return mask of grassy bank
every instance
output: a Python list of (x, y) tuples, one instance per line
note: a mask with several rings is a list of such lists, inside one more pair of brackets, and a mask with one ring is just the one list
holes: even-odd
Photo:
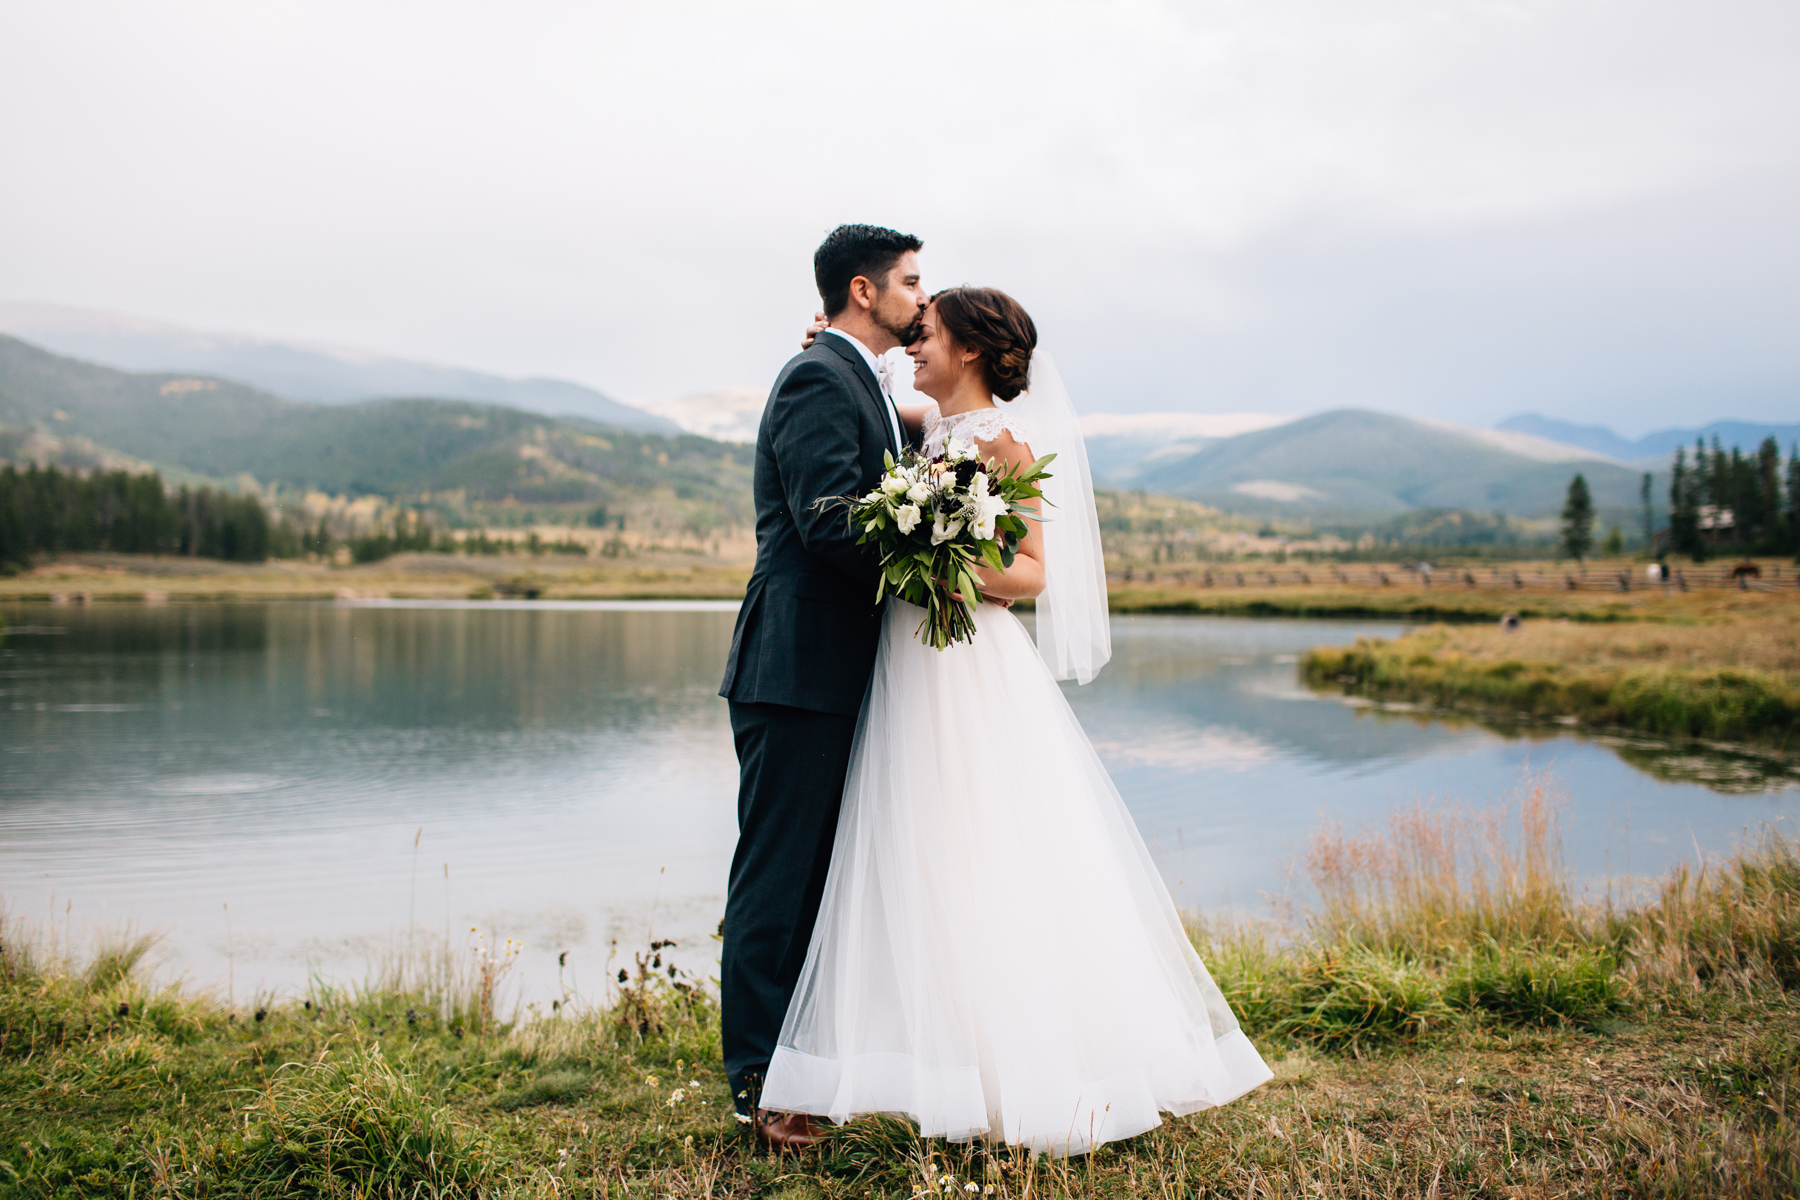
[(1627, 600), (1605, 593), (1514, 592), (1495, 590), (1454, 591), (1372, 586), (1310, 585), (1258, 585), (1251, 576), (1243, 587), (1198, 588), (1191, 585), (1109, 581), (1109, 608), (1116, 614), (1177, 614), (1309, 618), (1393, 618), (1411, 620), (1490, 621), (1509, 613), (1600, 622), (1636, 620), (1660, 607), (1672, 607), (1660, 593)]
[(1519, 629), (1437, 625), (1392, 640), (1362, 639), (1350, 647), (1314, 649), (1305, 658), (1301, 670), (1311, 685), (1380, 700), (1398, 700), (1511, 720), (1556, 720), (1599, 728), (1627, 729), (1656, 736), (1754, 744), (1789, 754), (1800, 749), (1800, 607), (1786, 597), (1769, 596), (1761, 601), (1695, 603), (1638, 623), (1601, 625), (1526, 620)]
[(1383, 617), (1460, 622), (1492, 621), (1510, 613), (1529, 619), (1559, 619), (1597, 623), (1705, 620), (1736, 612), (1784, 611), (1800, 605), (1794, 565), (1767, 559), (1758, 565), (1763, 577), (1740, 591), (1723, 568), (1683, 569), (1682, 586), (1644, 587), (1641, 563), (1596, 562), (1583, 572), (1550, 563), (1521, 562), (1504, 568), (1443, 567), (1426, 575), (1400, 564), (1317, 565), (1230, 564), (1190, 569), (1120, 569), (1109, 560), (1109, 596), (1113, 612), (1179, 613), (1306, 617)]
[(482, 556), (403, 554), (372, 564), (345, 566), (300, 562), (234, 564), (213, 560), (100, 554), (71, 556), (0, 581), (0, 601), (133, 602), (363, 598), (436, 599), (490, 599), (520, 596), (566, 599), (741, 599), (749, 572), (748, 559), (646, 548), (635, 556), (621, 558), (509, 555)]
[(1067, 1163), (918, 1142), (900, 1122), (868, 1119), (841, 1131), (823, 1150), (783, 1161), (761, 1153), (733, 1118), (719, 1067), (716, 1010), (706, 990), (670, 966), (671, 946), (645, 952), (604, 1008), (568, 1007), (505, 1024), (491, 1015), (492, 970), (446, 971), (443, 962), (357, 990), (318, 989), (295, 1001), (230, 1007), (204, 995), (146, 986), (136, 968), (142, 944), (122, 946), (78, 967), (8, 931), (0, 980), (0, 1190), (16, 1196), (786, 1196), (1007, 1196), (1782, 1196), (1800, 1186), (1800, 1047), (1794, 989), (1800, 985), (1800, 861), (1787, 843), (1764, 842), (1729, 862), (1673, 876), (1635, 907), (1590, 903), (1572, 894), (1557, 855), (1556, 809), (1537, 787), (1505, 811), (1412, 810), (1376, 832), (1322, 831), (1306, 860), (1319, 902), (1277, 928), (1197, 931), (1196, 940), (1278, 1077), (1248, 1098)]

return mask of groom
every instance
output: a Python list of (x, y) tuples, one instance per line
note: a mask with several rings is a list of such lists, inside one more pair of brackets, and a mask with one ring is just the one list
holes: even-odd
[(811, 1145), (820, 1134), (809, 1118), (759, 1109), (761, 1085), (809, 944), (826, 877), (857, 717), (872, 672), (881, 626), (876, 558), (857, 542), (841, 508), (817, 509), (818, 498), (864, 494), (879, 482), (887, 451), (898, 455), (907, 441), (886, 382), (885, 352), (916, 340), (926, 303), (918, 264), (919, 238), (871, 225), (843, 225), (831, 232), (814, 254), (815, 280), (831, 327), (781, 370), (765, 408), (757, 439), (754, 477), (757, 559), (737, 621), (720, 695), (727, 697), (740, 771), (738, 802), (739, 839), (730, 870), (722, 954), (723, 1057), (739, 1113), (754, 1118), (759, 1136), (779, 1149)]

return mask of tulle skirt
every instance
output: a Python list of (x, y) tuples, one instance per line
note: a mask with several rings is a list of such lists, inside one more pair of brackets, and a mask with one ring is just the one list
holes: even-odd
[(974, 640), (939, 652), (913, 637), (922, 609), (890, 599), (874, 674), (855, 742), (824, 896), (804, 967), (765, 1080), (763, 1106), (845, 1120), (868, 1112), (904, 1113), (928, 1136), (1005, 1142), (1055, 1154), (1074, 1154), (1157, 1127), (1161, 1112), (1183, 1114), (1228, 1102), (1271, 1077), (1197, 955), (1125, 805), (1022, 624), (1004, 607), (981, 605)]

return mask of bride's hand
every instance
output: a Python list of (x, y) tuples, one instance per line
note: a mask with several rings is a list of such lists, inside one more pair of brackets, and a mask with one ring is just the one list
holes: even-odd
[(803, 350), (812, 346), (818, 335), (830, 327), (829, 322), (823, 312), (817, 312), (805, 333), (801, 345)]
[[(1015, 603), (1013, 599), (994, 596), (984, 592), (978, 594), (977, 602), (993, 603), (1004, 608), (1010, 608)], [(963, 594), (959, 591), (951, 591), (949, 594), (950, 598), (958, 602), (966, 602)], [(936, 581), (942, 586), (944, 581), (940, 579)]]

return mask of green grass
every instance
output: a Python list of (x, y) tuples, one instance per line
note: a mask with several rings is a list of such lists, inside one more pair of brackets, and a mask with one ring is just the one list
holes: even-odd
[(1533, 721), (1565, 720), (1596, 728), (1623, 729), (1661, 737), (1755, 744), (1786, 752), (1800, 748), (1800, 682), (1791, 671), (1708, 663), (1634, 662), (1623, 656), (1578, 658), (1555, 653), (1533, 655), (1529, 646), (1508, 647), (1488, 629), (1475, 634), (1489, 644), (1470, 647), (1471, 635), (1435, 627), (1392, 640), (1360, 638), (1354, 646), (1315, 648), (1302, 660), (1302, 678), (1316, 687), (1379, 700), (1413, 702), (1507, 719)]
[(617, 999), (603, 1008), (483, 1025), (479, 972), (393, 963), (365, 989), (316, 991), (293, 1002), (249, 1009), (143, 982), (141, 940), (73, 964), (9, 928), (0, 943), (0, 1195), (39, 1197), (832, 1197), (991, 1195), (1008, 1197), (1791, 1196), (1800, 1184), (1800, 1010), (1800, 857), (1788, 841), (1757, 841), (1731, 860), (1676, 873), (1642, 906), (1615, 909), (1576, 901), (1559, 866), (1554, 797), (1539, 781), (1503, 810), (1408, 809), (1376, 831), (1320, 830), (1305, 863), (1319, 902), (1279, 924), (1195, 931), (1196, 943), (1277, 1077), (1250, 1096), (1072, 1161), (920, 1141), (903, 1120), (858, 1120), (816, 1151), (784, 1160), (761, 1152), (734, 1118), (719, 1062), (718, 1011), (708, 991), (648, 953)]

